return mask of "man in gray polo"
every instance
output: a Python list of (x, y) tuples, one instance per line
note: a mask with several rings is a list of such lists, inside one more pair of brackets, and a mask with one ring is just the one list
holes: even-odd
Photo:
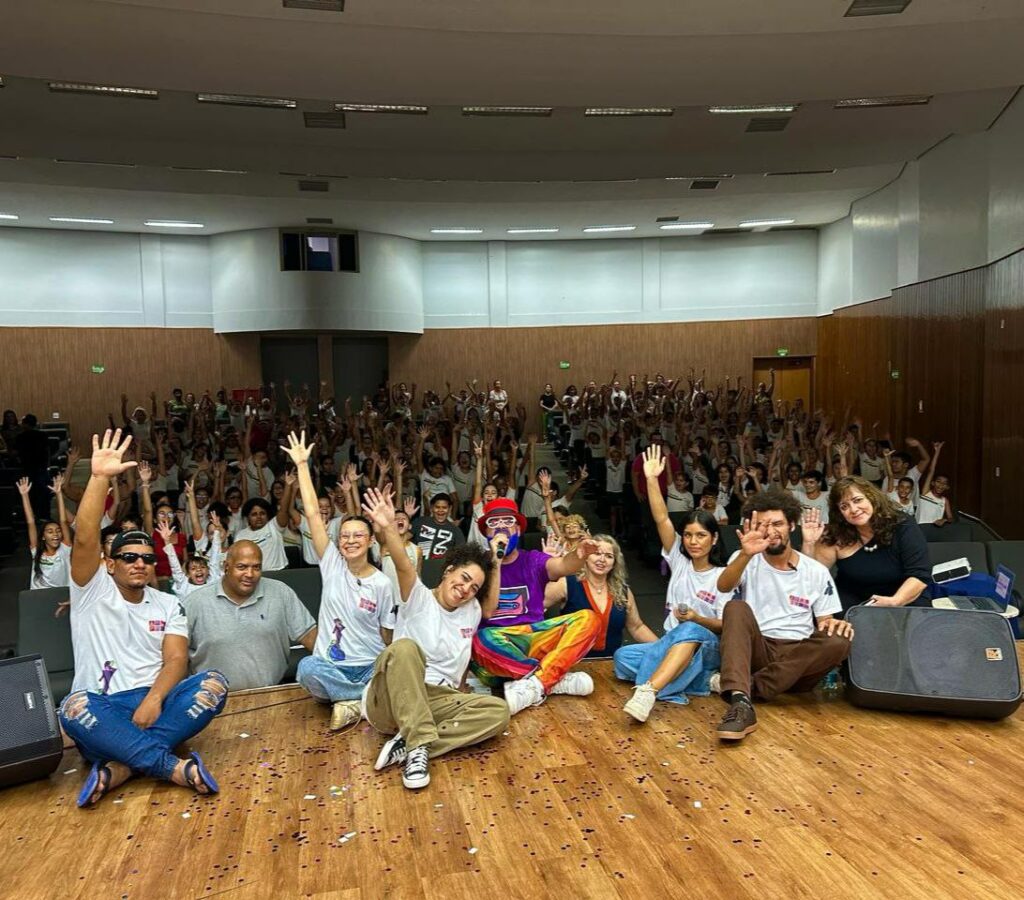
[(216, 660), (216, 668), (224, 674), (233, 690), (271, 686), (279, 683), (288, 668), (290, 647), (297, 642), (312, 652), (317, 636), (316, 622), (291, 588), (276, 579), (262, 579), (262, 554), (258, 545), (248, 540), (236, 541), (227, 553), (222, 579), (194, 591), (182, 600), (188, 619), (192, 671), (202, 671)]

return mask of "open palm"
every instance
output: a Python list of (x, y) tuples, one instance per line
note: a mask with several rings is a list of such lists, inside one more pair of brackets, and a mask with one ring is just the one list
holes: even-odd
[(90, 462), (92, 475), (98, 477), (113, 478), (138, 465), (136, 461), (124, 461), (123, 457), (132, 442), (132, 436), (127, 436), (122, 443), (120, 429), (113, 431), (107, 429), (101, 441), (98, 435), (93, 435), (93, 451)]

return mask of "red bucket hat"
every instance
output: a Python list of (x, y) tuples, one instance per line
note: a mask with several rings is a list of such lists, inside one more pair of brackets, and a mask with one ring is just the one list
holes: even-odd
[(485, 505), (480, 516), (477, 521), (477, 526), (482, 535), (486, 536), (486, 523), (491, 518), (514, 516), (516, 520), (521, 534), (526, 532), (527, 526), (526, 518), (521, 514), (515, 501), (504, 498), (498, 498)]

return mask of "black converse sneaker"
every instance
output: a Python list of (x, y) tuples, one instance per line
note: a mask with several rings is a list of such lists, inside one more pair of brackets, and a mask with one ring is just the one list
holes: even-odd
[(424, 745), (410, 750), (405, 761), (402, 778), (404, 786), (408, 789), (419, 789), (427, 786), (430, 781), (428, 755), (428, 747)]
[(375, 771), (380, 771), (392, 765), (404, 762), (407, 756), (406, 744), (404, 739), (400, 734), (396, 734), (385, 743), (380, 752), (374, 766)]
[(723, 740), (740, 740), (757, 729), (757, 720), (753, 705), (744, 696), (731, 702), (729, 708), (718, 725), (717, 737)]

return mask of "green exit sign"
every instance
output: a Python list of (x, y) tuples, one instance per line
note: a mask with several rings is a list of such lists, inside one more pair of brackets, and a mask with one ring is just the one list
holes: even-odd
[(561, 370), (566, 370), (570, 368), (570, 361), (560, 361), (559, 366)]
[(775, 350), (778, 357), (785, 357), (789, 355), (789, 348), (783, 347), (779, 347)]

